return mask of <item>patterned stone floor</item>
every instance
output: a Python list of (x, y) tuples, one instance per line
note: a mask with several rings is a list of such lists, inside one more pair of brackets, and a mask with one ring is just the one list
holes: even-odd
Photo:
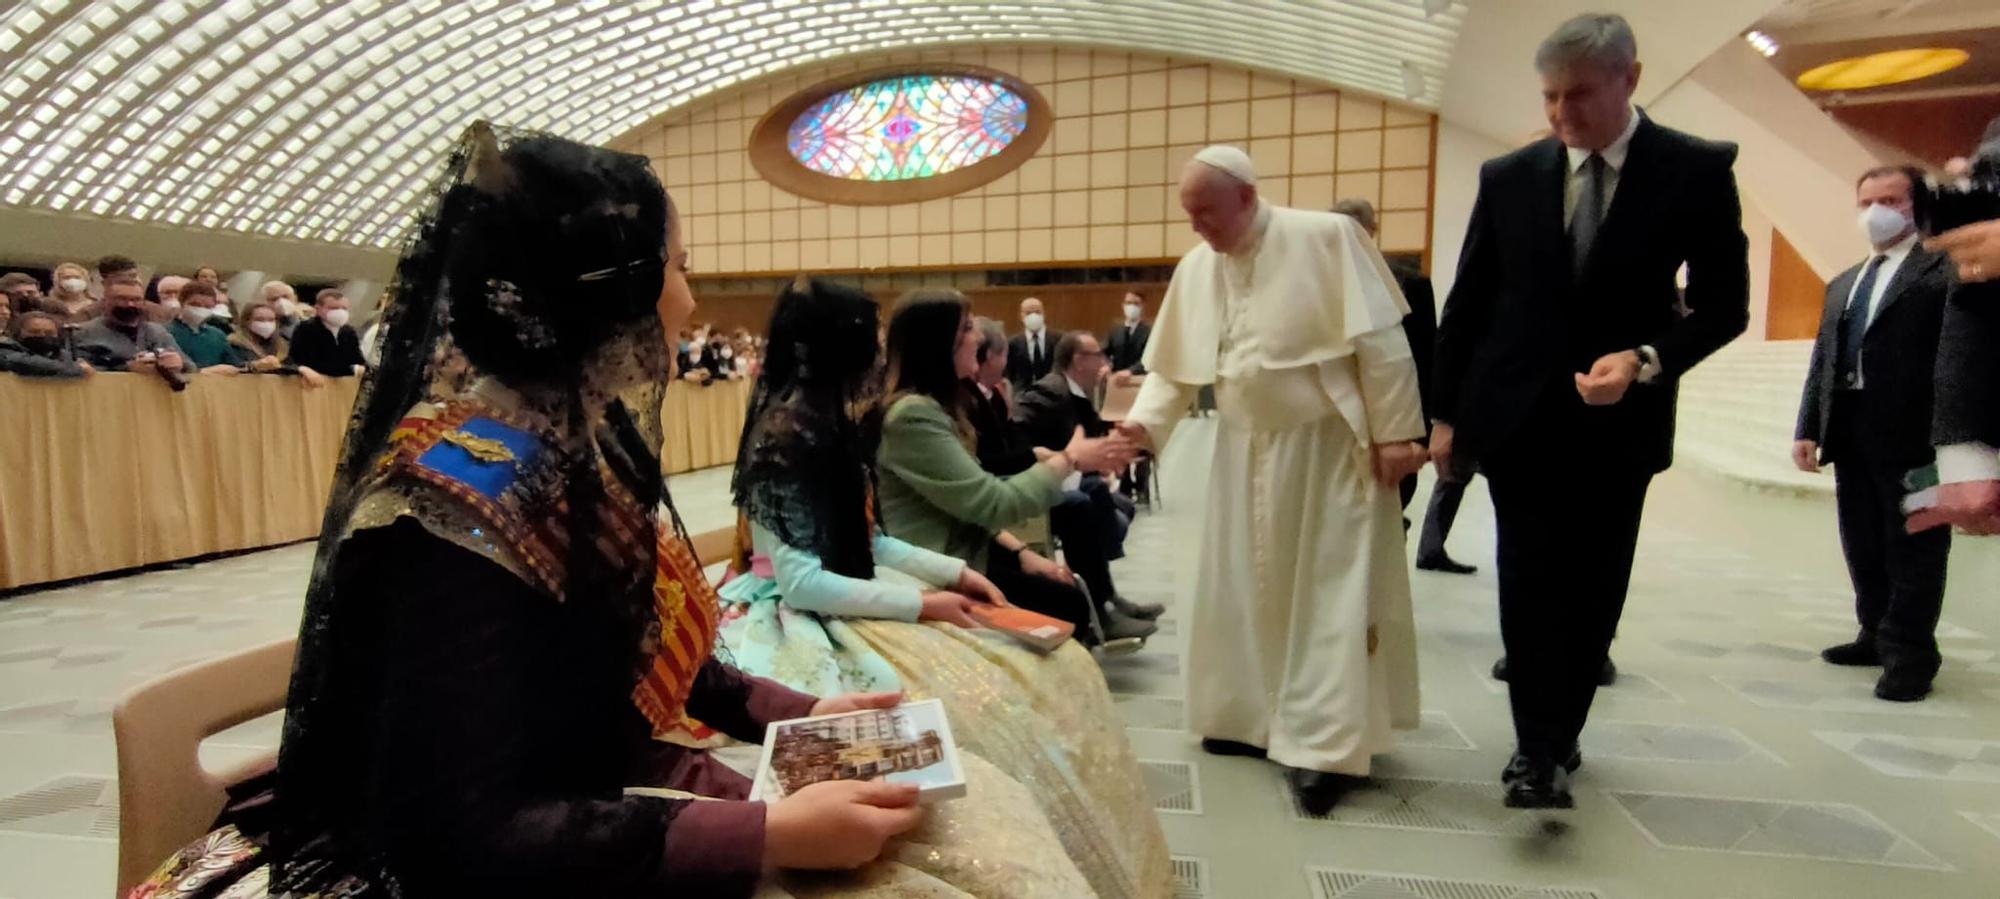
[[(1499, 646), (1493, 611), (1492, 524), (1482, 482), (1471, 491), (1451, 546), (1461, 559), (1483, 566), (1475, 577), (1414, 575), (1425, 708), (1423, 724), (1378, 764), (1376, 784), (1322, 818), (1298, 810), (1269, 764), (1201, 755), (1185, 725), (1182, 658), (1212, 424), (1191, 421), (1164, 459), (1165, 506), (1137, 522), (1117, 574), (1127, 595), (1170, 605), (1161, 634), (1147, 650), (1105, 666), (1175, 855), (1176, 899), (1874, 899), (1891, 896), (1994, 897), (2000, 877), (2000, 615), (2000, 542), (1958, 541), (1942, 638), (1949, 662), (1931, 701), (1906, 707), (1873, 700), (1868, 673), (1821, 666), (1814, 653), (1852, 629), (1830, 502), (1758, 493), (1681, 472), (1664, 476), (1653, 489), (1630, 606), (1614, 653), (1625, 676), (1598, 699), (1573, 813), (1526, 814), (1501, 807), (1496, 775), (1511, 747), (1504, 688), (1486, 675)], [(118, 809), (109, 714), (114, 699), (139, 681), (190, 662), (292, 633), (311, 548), (295, 546), (209, 563), (17, 596), (0, 602), (0, 899), (103, 899), (111, 890)], [(729, 523), (726, 470), (676, 477), (673, 489), (690, 528), (702, 531)], [(274, 715), (217, 735), (203, 749), (214, 766), (274, 748), (280, 724)]]

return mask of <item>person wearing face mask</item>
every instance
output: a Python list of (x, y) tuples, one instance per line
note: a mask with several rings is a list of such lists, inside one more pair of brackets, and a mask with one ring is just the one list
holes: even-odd
[(1947, 527), (1908, 534), (1901, 508), (1905, 473), (1932, 464), (1933, 375), (1946, 299), (1953, 280), (1949, 259), (1924, 248), (1912, 217), (1912, 190), (1924, 173), (1906, 165), (1870, 169), (1857, 181), (1858, 226), (1871, 246), (1870, 256), (1831, 280), (1804, 388), (1792, 457), (1801, 471), (1818, 472), (1822, 464), (1834, 464), (1838, 527), (1853, 586), (1859, 629), (1856, 640), (1823, 650), (1821, 658), (1834, 665), (1884, 668), (1874, 692), (1881, 699), (1904, 702), (1925, 698), (1941, 663), (1934, 634), (1944, 593), (1951, 534)]
[(165, 327), (147, 320), (148, 303), (144, 300), (144, 284), (134, 274), (113, 276), (105, 285), (105, 315), (78, 328), (71, 344), (76, 356), (100, 369), (152, 374), (160, 367), (173, 372), (186, 372), (187, 364), (179, 347)]
[(725, 369), (716, 348), (711, 344), (709, 328), (697, 327), (686, 347), (679, 355), (676, 368), (679, 378), (706, 386), (724, 378)]
[(51, 314), (55, 314), (65, 323), (81, 323), (93, 316), (97, 299), (89, 294), (89, 273), (81, 264), (65, 261), (57, 266), (53, 274), (53, 287), (47, 299), (49, 307), (60, 307), (60, 312), (55, 308), (47, 309)]
[(194, 368), (204, 373), (234, 375), (241, 370), (229, 345), (229, 330), (214, 319), (218, 301), (214, 286), (200, 281), (192, 281), (181, 286), (180, 306), (175, 321), (168, 325), (168, 331)]
[(303, 368), (309, 368), (329, 377), (344, 377), (361, 374), (366, 368), (358, 333), (349, 324), (350, 312), (348, 299), (337, 289), (330, 288), (319, 291), (314, 308), (319, 312), (315, 320), (300, 324), (290, 337), (291, 345), (290, 362)]
[(15, 315), (31, 311), (55, 311), (41, 290), (40, 283), (35, 276), (22, 272), (11, 272), (0, 276), (0, 303), (8, 304)]
[(10, 338), (6, 318), (12, 313), (8, 304), (0, 303), (0, 370), (31, 377), (74, 378), (84, 377), (95, 373), (95, 369), (88, 364), (76, 362), (60, 336), (61, 320), (51, 313), (36, 311), (23, 313), (14, 324)]
[(1142, 358), (1153, 329), (1144, 318), (1145, 307), (1142, 296), (1136, 292), (1127, 292), (1123, 299), (1123, 317), (1120, 323), (1105, 335), (1103, 345), (1107, 361), (1113, 373), (1114, 381), (1122, 386), (1131, 383), (1133, 376), (1145, 374)]
[(155, 284), (155, 297), (158, 310), (149, 310), (154, 320), (166, 324), (178, 317), (181, 309), (181, 291), (191, 280), (182, 276), (171, 275), (160, 277)]
[(1018, 393), (1054, 371), (1054, 351), (1063, 334), (1047, 330), (1043, 303), (1039, 298), (1030, 297), (1021, 302), (1020, 311), (1023, 332), (1010, 340), (1006, 377)]
[(297, 301), (295, 291), (287, 282), (272, 280), (261, 285), (258, 292), (258, 302), (270, 305), (277, 314), (279, 335), (289, 341), (293, 335), (296, 326), (300, 321), (300, 305)]

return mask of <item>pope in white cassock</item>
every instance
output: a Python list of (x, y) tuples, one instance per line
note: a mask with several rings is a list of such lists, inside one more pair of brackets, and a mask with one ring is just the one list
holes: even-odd
[(1419, 724), (1415, 643), (1397, 483), (1425, 462), (1417, 373), (1401, 324), (1408, 309), (1390, 271), (1363, 227), (1345, 215), (1277, 207), (1259, 200), (1252, 161), (1236, 147), (1211, 146), (1195, 156), (1180, 181), (1181, 203), (1204, 243), (1187, 252), (1175, 269), (1144, 360), (1148, 375), (1123, 426), (1139, 443), (1162, 447), (1201, 386), (1214, 384), (1219, 422), (1187, 659), (1188, 721), (1208, 752), (1266, 757), (1284, 766), (1304, 808), (1321, 815), (1370, 772), (1371, 757), (1392, 747), (1392, 731)]

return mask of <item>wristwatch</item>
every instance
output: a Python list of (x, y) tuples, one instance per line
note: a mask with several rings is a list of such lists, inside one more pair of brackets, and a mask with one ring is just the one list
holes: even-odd
[(1660, 363), (1657, 351), (1651, 345), (1643, 345), (1636, 348), (1635, 352), (1641, 361), (1641, 365), (1636, 380), (1641, 383), (1652, 383), (1662, 372), (1662, 367)]

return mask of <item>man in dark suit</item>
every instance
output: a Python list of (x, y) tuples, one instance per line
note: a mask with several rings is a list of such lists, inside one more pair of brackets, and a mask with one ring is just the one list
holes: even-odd
[[(1431, 453), (1441, 473), (1475, 462), (1488, 479), (1497, 525), (1501, 632), (1507, 653), (1517, 748), (1503, 775), (1509, 807), (1572, 807), (1567, 777), (1582, 760), (1575, 750), (1624, 604), (1648, 484), (1672, 459), (1677, 377), (1745, 330), (1748, 316), (1747, 246), (1733, 174), (1735, 149), (1655, 125), (1630, 105), (1641, 71), (1629, 23), (1615, 15), (1584, 15), (1559, 26), (1535, 56), (1553, 136), (1484, 164), (1455, 283), (1440, 323), (1433, 385)], [(1676, 313), (1676, 274), (1686, 264), (1686, 316)]]
[[(1031, 446), (1058, 451), (1067, 446), (1078, 428), (1091, 437), (1104, 436), (1111, 429), (1097, 411), (1092, 396), (1109, 368), (1096, 337), (1081, 331), (1067, 333), (1056, 343), (1053, 371), (1017, 394), (1012, 414), (1014, 428)], [(1164, 610), (1164, 606), (1131, 602), (1117, 592), (1108, 564), (1123, 556), (1123, 542), (1129, 522), (1112, 497), (1108, 483), (1099, 473), (1086, 473), (1051, 512), (1051, 528), (1062, 542), (1069, 566), (1087, 583), (1093, 596), (1105, 597), (1121, 615), (1142, 620), (1157, 618)]]
[(1144, 300), (1137, 292), (1127, 292), (1123, 299), (1123, 321), (1106, 335), (1103, 345), (1107, 360), (1114, 375), (1131, 374), (1144, 374), (1142, 359), (1151, 334), (1151, 326), (1144, 318)]
[(1054, 368), (1053, 351), (1062, 334), (1048, 331), (1042, 303), (1038, 298), (1031, 297), (1024, 300), (1020, 307), (1023, 332), (1010, 338), (1006, 374), (1017, 393), (1049, 374)]
[[(1436, 304), (1431, 280), (1416, 264), (1401, 256), (1385, 258), (1410, 308), (1402, 323), (1418, 373), (1420, 402), (1424, 406), (1427, 430), (1430, 422), (1431, 382), (1437, 326)], [(1449, 479), (1440, 476), (1434, 488), (1421, 531), (1416, 563), (1416, 568), (1456, 574), (1473, 574), (1477, 568), (1450, 559), (1443, 547), (1461, 502), (1471, 471)], [(1338, 201), (1330, 211), (1354, 217), (1373, 238), (1378, 238), (1378, 221), (1374, 205), (1365, 199), (1351, 198)], [(1406, 510), (1417, 490), (1417, 477), (1411, 474), (1400, 485), (1402, 507)]]
[(1828, 648), (1821, 656), (1832, 665), (1884, 667), (1874, 692), (1883, 700), (1916, 702), (1927, 695), (1941, 661), (1934, 634), (1941, 610), (1951, 536), (1948, 527), (1908, 534), (1902, 509), (1905, 474), (1935, 461), (1931, 440), (1935, 367), (1945, 300), (1952, 282), (1948, 260), (1919, 246), (1911, 193), (1923, 176), (1919, 170), (1903, 166), (1871, 169), (1856, 183), (1860, 224), (1874, 248), (1871, 257), (1831, 280), (1805, 384), (1793, 450), (1794, 463), (1803, 471), (1816, 472), (1822, 463), (1834, 463), (1839, 530), (1855, 593), (1859, 633), (1855, 641)]

